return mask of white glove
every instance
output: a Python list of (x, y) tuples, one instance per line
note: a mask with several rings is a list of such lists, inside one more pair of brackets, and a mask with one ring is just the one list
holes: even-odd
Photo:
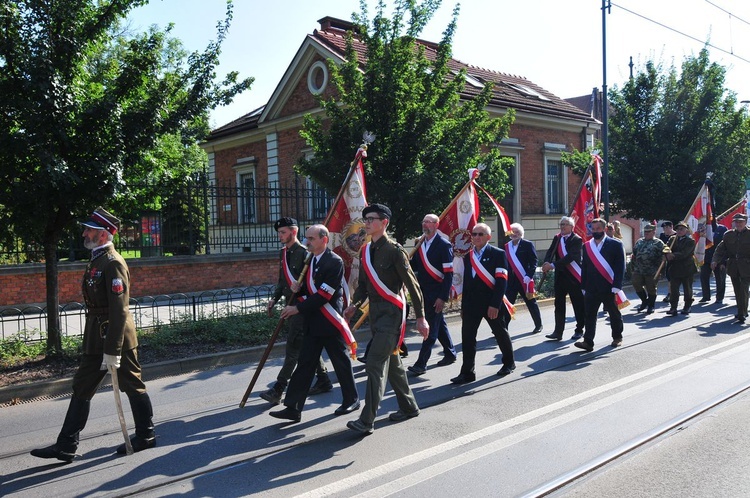
[(525, 285), (529, 285), (528, 284), (531, 280), (532, 279), (528, 276), (525, 276), (523, 282)]
[(119, 355), (115, 355), (103, 354), (103, 359), (101, 367), (101, 370), (109, 370), (111, 366), (116, 370), (120, 368), (121, 356)]
[(621, 290), (622, 289), (614, 288), (613, 286), (612, 291), (612, 293), (615, 294), (619, 293)]

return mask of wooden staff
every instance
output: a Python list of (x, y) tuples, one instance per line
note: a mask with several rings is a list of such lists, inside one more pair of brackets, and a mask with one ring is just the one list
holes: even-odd
[[(270, 337), (269, 342), (260, 360), (252, 379), (245, 392), (240, 403), (239, 407), (243, 409), (263, 367), (269, 356), (277, 338), (285, 321), (285, 318), (280, 318), (275, 329)], [(297, 280), (298, 285), (301, 285), (309, 268), (313, 253), (308, 253), (305, 260), (304, 266)], [(293, 303), (299, 292), (299, 291), (293, 293), (287, 303)]]
[[(701, 196), (700, 194), (703, 188), (702, 186), (698, 194), (691, 205), (687, 213), (687, 215), (683, 221), (683, 223), (687, 224), (687, 217), (692, 213), (695, 206), (699, 200)], [(654, 276), (654, 280), (658, 280), (659, 275), (666, 263), (666, 255), (662, 260), (662, 261)], [(672, 242), (668, 247), (670, 253), (673, 246), (676, 241), (676, 236), (671, 236)]]
[(119, 385), (117, 374), (117, 371), (114, 366), (109, 366), (108, 368), (111, 378), (117, 412), (121, 430), (125, 441), (126, 454), (131, 456), (134, 452), (128, 433), (124, 416), (122, 402), (120, 394)]

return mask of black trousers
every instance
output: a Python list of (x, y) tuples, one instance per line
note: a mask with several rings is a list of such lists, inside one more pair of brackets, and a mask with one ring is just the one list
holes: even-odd
[(566, 316), (566, 295), (570, 296), (576, 322), (575, 333), (583, 332), (585, 321), (584, 301), (580, 283), (569, 273), (567, 269), (561, 269), (555, 271), (555, 281), (554, 285), (555, 299), (554, 303), (555, 307), (555, 328), (553, 333), (561, 337), (565, 328)]
[(483, 312), (473, 307), (471, 309), (464, 309), (462, 312), (462, 355), (463, 361), (461, 373), (475, 373), (475, 367), (476, 348), (477, 340), (477, 332), (482, 320), (485, 319), (490, 327), (492, 332), (495, 337), (502, 354), (502, 364), (509, 367), (515, 366), (513, 347), (508, 331), (508, 318), (505, 312), (501, 308), (497, 319), (489, 319), (487, 316), (487, 307), (485, 307)]
[(340, 335), (332, 336), (315, 336), (308, 331), (304, 337), (298, 364), (291, 377), (284, 403), (288, 407), (301, 411), (303, 408), (319, 363), (321, 352), (325, 349), (332, 364), (342, 391), (343, 404), (351, 404), (359, 399), (350, 360), (347, 353), (348, 349)]
[(585, 325), (584, 341), (593, 345), (595, 336), (599, 309), (602, 303), (609, 316), (613, 339), (621, 339), (624, 326), (620, 311), (616, 304), (615, 295), (611, 292), (598, 293), (594, 292), (588, 292), (584, 295), (586, 320)]

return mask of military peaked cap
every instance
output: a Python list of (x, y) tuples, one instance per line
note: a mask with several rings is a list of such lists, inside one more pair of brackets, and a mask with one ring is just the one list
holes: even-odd
[(682, 222), (678, 222), (675, 226), (675, 228), (679, 228), (682, 227), (687, 229), (688, 228), (689, 228), (687, 224), (681, 221)]
[(733, 216), (733, 221), (747, 221), (748, 217), (747, 215), (740, 213), (738, 213)]
[(105, 230), (114, 235), (120, 227), (120, 220), (100, 206), (101, 207), (96, 208), (88, 220), (79, 223), (83, 226), (94, 229), (101, 230)]
[(655, 225), (651, 224), (647, 224), (643, 229), (644, 232), (651, 231), (655, 231), (656, 228)]

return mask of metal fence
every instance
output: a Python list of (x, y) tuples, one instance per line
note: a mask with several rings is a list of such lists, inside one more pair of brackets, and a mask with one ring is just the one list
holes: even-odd
[[(275, 290), (275, 286), (258, 286), (243, 288), (227, 289), (190, 294), (182, 294), (147, 296), (130, 300), (130, 309), (138, 329), (145, 329), (177, 322), (194, 321), (266, 311), (266, 303)], [(45, 307), (29, 306), (28, 307), (8, 308), (0, 310), (0, 339), (4, 340), (15, 336), (26, 342), (32, 342), (46, 340), (47, 323), (47, 311)], [(60, 306), (61, 336), (82, 336), (85, 323), (85, 305), (74, 302)]]
[[(278, 241), (272, 224), (282, 216), (296, 217), (302, 227), (323, 221), (333, 201), (333, 197), (322, 188), (306, 178), (296, 176), (286, 185), (275, 182), (257, 186), (252, 178), (242, 180), (238, 186), (231, 182), (210, 182), (203, 178), (197, 178), (176, 186), (130, 186), (132, 192), (152, 192), (159, 197), (158, 210), (118, 205), (117, 201), (106, 207), (123, 220), (114, 242), (117, 249), (127, 258), (243, 252), (264, 252), (278, 250)], [(27, 239), (20, 235), (6, 246), (0, 246), (0, 264), (17, 264), (43, 261), (43, 249), (39, 241)], [(77, 260), (87, 259), (90, 252), (83, 247), (80, 225), (74, 224), (67, 228), (58, 248), (58, 259)], [(131, 204), (148, 204), (130, 200)]]

